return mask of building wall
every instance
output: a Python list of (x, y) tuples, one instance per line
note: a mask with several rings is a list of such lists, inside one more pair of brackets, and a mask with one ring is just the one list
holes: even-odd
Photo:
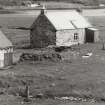
[(32, 47), (36, 48), (45, 47), (49, 45), (54, 45), (56, 40), (56, 33), (54, 28), (50, 22), (48, 21), (47, 17), (43, 16), (45, 15), (40, 15), (37, 19), (34, 24), (34, 28), (31, 29), (30, 34), (30, 39), (31, 47)]
[(13, 53), (9, 52), (11, 53), (4, 53), (4, 66), (8, 66), (12, 64), (13, 62)]
[[(56, 45), (59, 46), (69, 46), (75, 44), (81, 43), (82, 45), (84, 43), (85, 35), (85, 29), (77, 29), (73, 30), (60, 30), (56, 32)], [(78, 37), (79, 39), (78, 40), (74, 40), (74, 34), (77, 33), (78, 33)]]
[(4, 65), (4, 52), (3, 54), (0, 50), (0, 67), (3, 67)]
[(8, 66), (12, 64), (13, 62), (13, 48), (7, 48), (5, 49), (0, 49), (0, 67)]
[(95, 39), (94, 37), (94, 42), (99, 42), (100, 41), (99, 36), (99, 30), (95, 31), (94, 33), (95, 37), (94, 35)]

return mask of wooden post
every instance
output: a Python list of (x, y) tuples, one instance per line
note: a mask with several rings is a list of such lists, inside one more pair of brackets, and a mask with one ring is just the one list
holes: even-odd
[(26, 83), (25, 92), (26, 97), (25, 101), (28, 102), (29, 102), (29, 88), (28, 83)]
[(104, 39), (102, 39), (102, 50), (105, 50)]
[(105, 47), (103, 42), (102, 45), (102, 50), (105, 50)]
[(42, 47), (42, 39), (41, 41), (41, 49)]
[(80, 53), (80, 43), (78, 41), (78, 47)]

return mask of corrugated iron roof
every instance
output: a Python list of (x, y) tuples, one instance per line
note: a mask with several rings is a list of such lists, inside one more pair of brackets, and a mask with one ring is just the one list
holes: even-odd
[(88, 28), (88, 29), (96, 31), (100, 30), (96, 28), (91, 27), (93, 28)]
[(0, 48), (6, 48), (12, 46), (13, 46), (11, 42), (4, 34), (0, 29)]
[(81, 16), (78, 12), (74, 11), (69, 11), (65, 12), (49, 12), (45, 13), (45, 15), (50, 21), (57, 30), (68, 29), (83, 28), (93, 27), (92, 26), (82, 15)]

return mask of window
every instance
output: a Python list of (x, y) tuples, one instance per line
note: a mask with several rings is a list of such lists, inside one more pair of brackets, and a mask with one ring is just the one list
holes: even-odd
[(74, 40), (78, 40), (79, 38), (78, 33), (74, 33)]

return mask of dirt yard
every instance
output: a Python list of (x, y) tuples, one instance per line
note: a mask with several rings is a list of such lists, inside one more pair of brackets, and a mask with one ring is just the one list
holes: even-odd
[[(29, 45), (29, 30), (25, 30), (31, 25), (34, 20), (36, 16), (32, 15), (20, 14), (4, 14), (0, 15), (0, 25), (2, 30), (13, 43), (15, 45), (14, 58), (15, 64), (10, 67), (7, 69), (0, 69), (0, 105), (5, 105), (3, 104), (10, 105), (104, 105), (105, 103), (105, 50), (102, 50), (102, 44), (101, 42), (93, 44), (86, 44), (79, 46), (79, 50), (77, 46), (76, 45), (75, 51), (79, 53), (79, 57), (74, 53), (72, 57), (72, 59), (70, 55), (70, 59), (65, 61), (56, 62), (50, 61), (37, 61), (15, 62), (18, 61), (20, 55), (24, 52), (31, 52), (35, 51), (36, 53), (36, 50), (28, 49), (22, 49), (22, 47)], [(104, 27), (105, 23), (104, 20), (105, 16), (90, 16), (86, 18), (88, 18), (90, 22), (91, 21), (93, 25), (100, 29), (100, 36), (101, 38), (105, 38), (104, 33)], [(24, 93), (25, 89), (26, 82), (29, 83), (29, 90), (30, 100), (32, 100), (28, 103), (24, 102), (25, 92)], [(89, 52), (92, 53), (92, 56), (88, 58), (83, 58), (82, 56)], [(73, 100), (67, 98), (73, 97)], [(78, 101), (77, 98), (82, 98)], [(62, 52), (63, 55), (66, 52)], [(17, 29), (17, 28), (21, 28), (22, 29)]]

